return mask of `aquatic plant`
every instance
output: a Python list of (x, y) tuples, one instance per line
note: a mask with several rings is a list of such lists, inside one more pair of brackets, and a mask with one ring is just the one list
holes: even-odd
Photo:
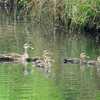
[[(42, 24), (44, 23), (45, 26), (51, 28), (55, 26), (64, 26), (65, 29), (70, 30), (76, 30), (82, 28), (87, 27), (88, 29), (95, 28), (95, 32), (97, 28), (98, 30), (100, 26), (100, 5), (100, 0), (18, 0), (15, 2), (11, 2), (14, 0), (4, 0), (4, 2), (1, 2), (2, 0), (0, 2), (0, 7), (3, 8), (2, 3), (5, 3), (7, 7), (5, 7), (7, 13), (11, 13), (11, 12), (15, 11), (17, 17), (22, 18), (26, 17), (24, 16), (29, 16), (35, 20), (36, 21)], [(14, 10), (11, 9), (15, 8), (14, 9)]]
[[(41, 21), (45, 22), (44, 19), (48, 21), (45, 21), (49, 23), (49, 24), (53, 23), (53, 25), (60, 26), (64, 26), (68, 28), (66, 29), (76, 28), (74, 27), (79, 28), (83, 27), (87, 25), (88, 27), (92, 27), (90, 26), (96, 24), (96, 28), (100, 26), (100, 22), (98, 21), (100, 16), (100, 9), (99, 4), (100, 6), (100, 1), (98, 0), (70, 0), (72, 1), (68, 0), (47, 0), (49, 1), (45, 0), (32, 0), (30, 1), (34, 2), (33, 9), (32, 8), (33, 12), (33, 16), (37, 17), (38, 19), (39, 17), (39, 21)], [(88, 26), (87, 24), (88, 22)]]
[(16, 13), (16, 16), (21, 16), (19, 17), (26, 16), (30, 15), (30, 10), (31, 12), (33, 4), (32, 0), (17, 0), (17, 4), (16, 2), (17, 6)]
[(93, 24), (97, 24), (98, 27), (100, 25), (100, 21), (99, 23), (96, 21), (100, 13), (100, 6), (99, 8), (100, 1), (98, 0), (74, 0), (68, 1), (70, 0), (65, 0), (65, 12), (67, 17), (66, 21), (67, 20), (70, 18), (71, 18), (71, 23), (73, 24), (74, 22), (77, 26), (78, 25), (82, 27), (86, 25), (87, 23), (91, 23), (89, 24), (88, 25), (88, 26)]

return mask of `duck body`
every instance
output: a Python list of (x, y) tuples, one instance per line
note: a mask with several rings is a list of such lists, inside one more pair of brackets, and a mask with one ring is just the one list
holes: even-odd
[(14, 62), (14, 59), (10, 57), (5, 56), (7, 57), (4, 56), (0, 56), (0, 63), (7, 63)]
[(45, 66), (43, 58), (37, 57), (33, 57), (35, 58), (31, 58), (30, 60), (34, 66), (35, 64), (35, 66), (40, 68), (44, 68), (44, 66)]
[(76, 64), (80, 63), (80, 59), (76, 58), (66, 58), (65, 60), (64, 58), (64, 63), (71, 64)]
[(97, 63), (97, 61), (95, 60), (91, 60), (87, 61), (87, 64), (92, 65), (96, 65)]
[(64, 63), (69, 64), (81, 64), (94, 65), (100, 65), (100, 62), (96, 60), (81, 60), (81, 62), (79, 58), (66, 58), (65, 60), (64, 58)]
[(5, 63), (9, 62), (7, 63), (12, 62), (18, 62), (18, 59), (22, 56), (20, 54), (16, 53), (10, 53), (8, 54), (0, 54), (0, 62), (5, 62), (3, 63), (7, 62)]

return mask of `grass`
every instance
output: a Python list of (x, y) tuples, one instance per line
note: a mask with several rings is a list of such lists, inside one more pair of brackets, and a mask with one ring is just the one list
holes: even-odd
[(71, 24), (76, 23), (74, 24), (78, 25), (82, 27), (88, 23), (90, 23), (90, 25), (95, 24), (98, 26), (100, 25), (100, 23), (99, 23), (96, 21), (99, 13), (100, 13), (100, 7), (97, 5), (100, 4), (100, 1), (98, 0), (91, 0), (93, 1), (89, 0), (74, 0), (68, 1), (70, 0), (65, 0), (65, 11), (67, 18), (71, 18), (72, 20)]
[[(100, 27), (100, 22), (98, 21), (100, 16), (100, 0), (70, 0), (72, 1), (68, 0), (55, 0), (57, 1), (53, 0), (48, 0), (50, 1), (44, 0), (28, 0), (30, 1), (26, 0), (19, 0), (19, 1), (18, 5), (20, 9), (19, 8), (20, 13), (22, 13), (21, 15), (23, 16), (23, 15), (22, 11), (23, 12), (25, 9), (23, 10), (23, 7), (25, 7), (25, 8), (29, 7), (29, 5), (31, 9), (26, 9), (26, 13), (27, 12), (31, 12), (31, 16), (35, 17), (39, 22), (43, 24), (43, 23), (47, 25), (48, 23), (48, 25), (52, 24), (59, 25), (63, 25), (69, 28), (66, 29), (69, 29), (70, 27), (70, 29), (75, 27), (75, 26), (79, 28), (83, 27), (88, 23), (89, 23), (88, 26), (90, 27), (95, 24), (96, 24), (96, 27)], [(26, 14), (29, 15), (29, 13)], [(21, 6), (23, 6), (22, 8)]]
[[(14, 12), (16, 9), (16, 15), (18, 18), (19, 19), (23, 19), (27, 17), (29, 19), (30, 19), (29, 16), (31, 16), (35, 20), (40, 23), (45, 25), (46, 26), (51, 26), (48, 28), (53, 28), (51, 27), (55, 25), (60, 26), (65, 26), (65, 28), (70, 29), (76, 27), (80, 28), (86, 26), (88, 22), (88, 26), (91, 27), (91, 26), (96, 24), (96, 28), (100, 27), (100, 20), (99, 22), (100, 14), (100, 0), (17, 0), (17, 6), (16, 6)], [(16, 8), (17, 7), (17, 10)]]
[[(31, 16), (37, 18), (39, 18), (39, 21), (43, 20), (45, 18), (43, 17), (48, 18), (48, 22), (49, 24), (53, 23), (58, 24), (60, 21), (60, 25), (61, 24), (65, 23), (66, 27), (68, 24), (68, 20), (71, 19), (71, 26), (72, 24), (76, 25), (79, 24), (80, 26), (84, 25), (91, 20), (92, 22), (89, 24), (95, 24), (96, 22), (97, 26), (100, 26), (100, 22), (98, 22), (100, 15), (100, 0), (70, 0), (72, 1), (68, 0), (61, 0), (63, 1), (59, 0), (17, 0), (14, 12), (16, 9), (17, 11), (16, 12), (16, 16), (19, 16), (24, 18), (26, 16)], [(10, 2), (9, 3), (11, 3), (11, 5), (13, 5), (12, 2)], [(9, 7), (6, 8), (9, 9)], [(7, 0), (7, 4), (8, 2)], [(17, 6), (17, 9), (16, 8)]]

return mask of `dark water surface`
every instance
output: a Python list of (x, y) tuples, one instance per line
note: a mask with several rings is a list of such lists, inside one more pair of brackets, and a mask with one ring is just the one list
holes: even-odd
[(6, 19), (0, 20), (0, 54), (5, 53), (13, 53), (11, 52), (19, 53), (23, 53), (23, 44), (30, 41), (35, 49), (33, 50), (29, 50), (30, 57), (31, 56), (41, 56), (43, 52), (44, 49), (50, 50), (52, 58), (56, 61), (52, 63), (52, 70), (49, 76), (51, 77), (47, 78), (47, 75), (42, 72), (41, 71), (34, 68), (32, 68), (31, 64), (27, 65), (31, 68), (32, 71), (33, 72), (26, 76), (23, 73), (23, 65), (19, 64), (0, 64), (0, 100), (100, 100), (100, 76), (99, 65), (98, 67), (90, 65), (84, 65), (80, 66), (79, 64), (65, 64), (63, 63), (63, 59), (67, 57), (79, 57), (79, 54), (84, 51), (92, 59), (96, 59), (97, 55), (98, 57), (100, 53), (100, 48), (99, 43), (97, 43), (90, 38), (86, 38), (85, 36), (79, 35), (72, 35), (68, 36), (66, 35), (62, 32), (54, 32), (46, 30), (45, 26), (39, 24), (35, 25), (34, 24), (30, 22), (18, 23), (11, 23), (9, 18), (9, 20), (5, 18)]

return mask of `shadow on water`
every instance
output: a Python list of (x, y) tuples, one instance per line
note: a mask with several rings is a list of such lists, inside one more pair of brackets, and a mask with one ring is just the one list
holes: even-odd
[(49, 50), (52, 54), (52, 58), (56, 61), (52, 64), (52, 70), (50, 76), (52, 78), (46, 78), (44, 74), (40, 71), (34, 68), (34, 69), (31, 68), (31, 64), (29, 64), (30, 67), (33, 72), (27, 76), (23, 76), (23, 69), (22, 65), (11, 64), (7, 65), (7, 64), (0, 65), (0, 99), (5, 100), (57, 100), (99, 100), (98, 94), (100, 93), (99, 85), (100, 79), (99, 72), (95, 66), (91, 66), (85, 65), (81, 66), (78, 64), (64, 64), (62, 60), (66, 57), (72, 57), (77, 58), (81, 52), (86, 52), (91, 59), (96, 59), (97, 55), (98, 57), (100, 52), (100, 48), (96, 43), (96, 42), (82, 35), (64, 35), (66, 34), (62, 32), (50, 31), (48, 34), (47, 32), (44, 27), (40, 25), (35, 25), (32, 23), (16, 23), (8, 24), (4, 22), (0, 24), (0, 53), (10, 53), (12, 52), (23, 53), (23, 44), (26, 42), (31, 42), (34, 48), (36, 49), (32, 50), (34, 51), (30, 50), (29, 51), (30, 56), (41, 56), (43, 52), (44, 48), (45, 49)]

